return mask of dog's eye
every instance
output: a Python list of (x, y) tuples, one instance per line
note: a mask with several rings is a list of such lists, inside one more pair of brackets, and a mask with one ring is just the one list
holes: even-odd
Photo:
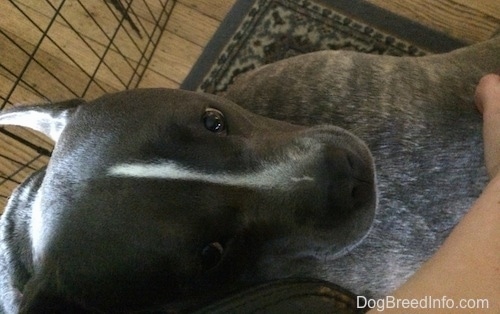
[(222, 245), (218, 242), (214, 242), (209, 244), (203, 249), (201, 254), (202, 258), (202, 265), (204, 269), (208, 270), (214, 268), (219, 263), (222, 258), (224, 251), (224, 249)]
[(220, 133), (224, 131), (225, 129), (225, 122), (224, 115), (219, 110), (211, 108), (207, 108), (202, 118), (202, 120), (206, 129), (212, 132), (216, 133)]

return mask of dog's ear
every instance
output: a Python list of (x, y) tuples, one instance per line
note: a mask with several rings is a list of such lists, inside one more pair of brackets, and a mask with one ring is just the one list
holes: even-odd
[(43, 133), (56, 142), (67, 123), (71, 118), (79, 105), (80, 105), (86, 102), (82, 99), (74, 99), (62, 102), (39, 105), (18, 106), (1, 112), (0, 115), (0, 125), (14, 125), (27, 127)]

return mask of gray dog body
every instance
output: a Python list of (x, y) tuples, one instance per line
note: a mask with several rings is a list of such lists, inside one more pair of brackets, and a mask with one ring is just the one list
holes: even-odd
[(485, 74), (500, 70), (500, 35), (491, 40), (444, 54), (416, 58), (381, 56), (339, 51), (327, 51), (303, 55), (260, 68), (240, 77), (225, 96), (255, 113), (302, 124), (331, 123), (351, 131), (366, 142), (374, 156), (378, 181), (379, 203), (373, 229), (361, 245), (341, 258), (331, 258), (326, 254), (309, 255), (291, 268), (287, 259), (269, 252), (267, 262), (260, 267), (269, 271), (266, 275), (279, 277), (287, 275), (320, 276), (348, 288), (357, 293), (378, 296), (386, 295), (402, 283), (438, 248), (454, 226), (481, 192), (487, 179), (484, 166), (481, 130), (481, 117), (474, 105), (474, 90), (481, 77)]
[[(257, 70), (241, 77), (225, 96), (249, 110), (278, 119), (321, 126), (301, 127), (256, 116), (219, 97), (171, 90), (140, 90), (108, 95), (86, 104), (79, 100), (40, 107), (25, 107), (0, 115), (0, 124), (24, 125), (46, 133), (57, 141), (49, 166), (29, 179), (14, 192), (1, 223), (0, 287), (5, 312), (47, 310), (125, 310), (179, 301), (249, 282), (296, 276), (327, 279), (361, 294), (384, 296), (410, 276), (438, 247), (478, 195), (487, 180), (482, 158), (481, 119), (473, 105), (473, 90), (482, 75), (500, 68), (500, 38), (442, 55), (416, 58), (381, 57), (348, 52), (320, 52), (289, 59)], [(375, 215), (375, 174), (369, 149), (375, 158), (379, 202)]]

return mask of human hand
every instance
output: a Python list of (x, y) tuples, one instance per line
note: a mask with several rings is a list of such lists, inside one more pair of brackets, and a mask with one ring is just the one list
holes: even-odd
[(485, 157), (485, 162), (490, 178), (493, 178), (499, 174), (500, 166), (500, 76), (495, 74), (488, 74), (481, 79), (476, 89), (475, 98), (477, 108), (483, 115), (483, 133)]

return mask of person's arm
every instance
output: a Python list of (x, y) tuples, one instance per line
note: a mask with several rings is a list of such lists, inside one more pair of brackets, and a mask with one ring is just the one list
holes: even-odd
[[(500, 313), (500, 155), (500, 76), (494, 75), (488, 75), (483, 78), (477, 88), (476, 95), (476, 103), (483, 114), (484, 125), (483, 132), (485, 151), (485, 161), (491, 180), (479, 198), (462, 220), (454, 229), (438, 251), (404, 284), (393, 293), (394, 300), (407, 303), (414, 299), (420, 301), (425, 308), (418, 306), (414, 309), (400, 307), (392, 309), (387, 309), (383, 312), (406, 313)], [(435, 307), (428, 304), (434, 300)], [(374, 309), (369, 313), (376, 313), (378, 309)], [(479, 308), (487, 305), (489, 309)], [(460, 310), (461, 305), (468, 308)], [(427, 297), (427, 304), (423, 301)], [(452, 304), (452, 309), (448, 308)], [(475, 305), (473, 309), (469, 307)]]

